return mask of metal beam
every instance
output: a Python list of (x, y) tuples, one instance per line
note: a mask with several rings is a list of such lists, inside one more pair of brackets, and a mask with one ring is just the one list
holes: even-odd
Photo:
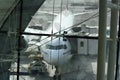
[(107, 6), (112, 9), (119, 9), (120, 11), (120, 6), (113, 3), (109, 3), (111, 2), (107, 3)]
[[(108, 80), (114, 80), (115, 78), (115, 70), (116, 56), (117, 42), (117, 30), (118, 16), (118, 9), (111, 9), (111, 20), (110, 24), (111, 22), (110, 27), (110, 37), (112, 40), (110, 43), (109, 51), (108, 64), (108, 71), (107, 74), (108, 72), (107, 79)], [(112, 3), (117, 5), (118, 4), (118, 0), (112, 0)]]
[(19, 80), (20, 68), (20, 53), (21, 41), (21, 37), (22, 33), (21, 35), (22, 23), (22, 17), (23, 5), (23, 0), (21, 0), (20, 3), (20, 15), (19, 22), (20, 20), (19, 25), (18, 30), (19, 28), (18, 33), (18, 48), (17, 61), (17, 80)]
[(120, 51), (119, 48), (120, 50), (120, 39), (119, 41), (120, 37), (120, 9), (119, 11), (119, 22), (118, 35), (117, 46), (117, 50), (116, 63), (116, 67), (115, 80), (118, 80), (119, 78), (119, 62), (120, 58), (119, 60), (120, 56), (119, 58), (120, 53), (119, 55)]
[(0, 22), (0, 31), (3, 27), (3, 26), (8, 18), (9, 18), (10, 15), (19, 3), (21, 1), (19, 0), (15, 0), (13, 4), (9, 9), (3, 18)]
[(98, 48), (98, 53), (97, 68), (97, 80), (105, 80), (105, 61), (106, 47), (106, 25), (107, 21), (106, 23), (107, 17), (107, 0), (99, 0), (99, 33)]

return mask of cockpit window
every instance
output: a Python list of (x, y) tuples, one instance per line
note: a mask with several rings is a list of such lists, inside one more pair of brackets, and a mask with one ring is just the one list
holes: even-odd
[(42, 26), (29, 26), (29, 28), (40, 30), (42, 30)]
[(46, 48), (49, 49), (57, 50), (62, 49), (67, 49), (67, 46), (65, 45), (55, 45), (57, 46), (50, 45), (46, 45)]

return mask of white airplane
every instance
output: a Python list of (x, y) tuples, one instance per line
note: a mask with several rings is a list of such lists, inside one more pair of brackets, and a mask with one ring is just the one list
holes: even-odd
[[(69, 40), (66, 38), (60, 37), (56, 37), (50, 36), (52, 37), (45, 36), (41, 36), (41, 38), (38, 36), (34, 36), (24, 35), (25, 40), (29, 43), (27, 44), (31, 44), (39, 46), (41, 53), (43, 56), (45, 61), (51, 64), (58, 65), (58, 64), (62, 64), (69, 61), (70, 60), (72, 56), (71, 51), (71, 46)], [(70, 11), (66, 9), (65, 10), (58, 14), (55, 14), (43, 11), (37, 11), (40, 13), (45, 13), (53, 15), (57, 15), (56, 16), (54, 20), (50, 25), (45, 31), (41, 30), (39, 30), (39, 25), (38, 27), (37, 25), (38, 28), (36, 28), (33, 26), (34, 27), (28, 26), (25, 30), (25, 32), (34, 33), (38, 33), (51, 34), (55, 34), (57, 33), (59, 35), (64, 34), (64, 31), (66, 31), (68, 35), (69, 34), (73, 32), (74, 31), (70, 30), (68, 31), (64, 29), (71, 27), (72, 25), (73, 27), (74, 18), (76, 15), (80, 15), (88, 13), (89, 13), (91, 12), (86, 12), (82, 13), (74, 14)], [(38, 41), (39, 39), (40, 39), (40, 41)]]

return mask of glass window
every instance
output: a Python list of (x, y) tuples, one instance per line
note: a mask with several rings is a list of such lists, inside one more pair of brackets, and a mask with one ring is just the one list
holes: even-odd
[(42, 30), (42, 26), (29, 26), (29, 28), (40, 30)]
[(82, 47), (84, 47), (84, 42), (82, 40), (80, 43), (81, 48)]
[(51, 45), (46, 45), (46, 48), (49, 49), (57, 50), (62, 49), (67, 49), (67, 46), (65, 45), (55, 45), (57, 46)]

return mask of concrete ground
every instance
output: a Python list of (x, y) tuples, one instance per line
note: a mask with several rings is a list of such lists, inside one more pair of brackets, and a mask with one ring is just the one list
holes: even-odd
[[(95, 56), (88, 56), (82, 55), (79, 55), (75, 56), (67, 63), (61, 66), (60, 65), (61, 71), (61, 79), (64, 80), (96, 80), (97, 62), (97, 57)], [(53, 80), (53, 78), (50, 78), (46, 76), (42, 75), (37, 75), (33, 76), (20, 76), (20, 80)], [(22, 62), (21, 62), (22, 64), (20, 65), (24, 66), (20, 68), (22, 69), (20, 70), (25, 71), (25, 69), (23, 69), (23, 67), (27, 69), (28, 65), (27, 67), (28, 64), (25, 62), (26, 63)], [(10, 80), (16, 80), (16, 76), (12, 76), (11, 75)]]

